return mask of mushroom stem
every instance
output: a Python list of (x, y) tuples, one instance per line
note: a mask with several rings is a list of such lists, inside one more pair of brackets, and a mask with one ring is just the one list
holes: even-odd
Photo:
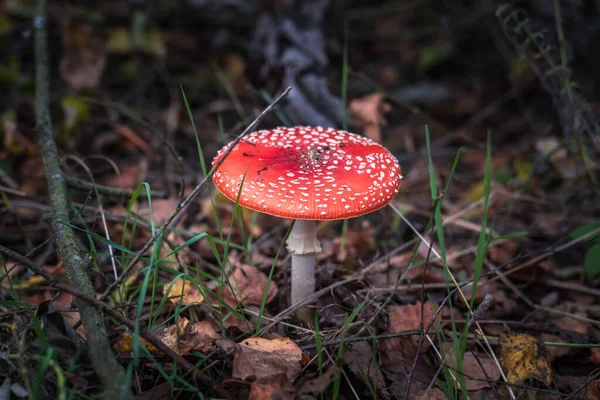
[[(291, 305), (296, 304), (308, 296), (314, 294), (315, 288), (315, 254), (322, 250), (316, 235), (316, 223), (312, 220), (296, 220), (287, 241), (287, 249), (292, 254), (291, 267)], [(304, 308), (300, 308), (298, 316), (310, 317), (309, 309)], [(306, 314), (301, 316), (300, 314)]]

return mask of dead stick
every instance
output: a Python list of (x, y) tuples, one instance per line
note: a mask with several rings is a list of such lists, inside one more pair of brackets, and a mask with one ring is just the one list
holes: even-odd
[[(58, 249), (63, 258), (66, 271), (73, 288), (90, 299), (96, 295), (88, 274), (90, 260), (79, 250), (73, 230), (62, 222), (69, 222), (69, 209), (65, 179), (60, 167), (60, 161), (54, 137), (49, 108), (49, 80), (46, 30), (47, 20), (46, 10), (47, 6), (46, 0), (39, 0), (37, 14), (34, 20), (35, 38), (36, 87), (35, 102), (36, 127), (39, 146), (41, 150), (48, 188), (51, 211), (50, 224), (56, 240)], [(82, 321), (86, 332), (87, 342), (91, 360), (96, 372), (106, 387), (105, 398), (115, 398), (127, 397), (130, 393), (124, 369), (117, 361), (112, 351), (106, 332), (102, 316), (93, 306), (77, 297), (75, 303), (80, 312)]]

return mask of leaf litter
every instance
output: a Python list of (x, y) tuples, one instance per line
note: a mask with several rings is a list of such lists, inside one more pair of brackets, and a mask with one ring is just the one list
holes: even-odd
[[(507, 390), (490, 350), (473, 341), (474, 327), (467, 325), (466, 350), (459, 363), (453, 348), (453, 323), (460, 332), (472, 318), (459, 292), (448, 297), (444, 267), (429, 251), (446, 252), (449, 267), (474, 305), (489, 302), (478, 319), (508, 382), (526, 387), (514, 392), (543, 399), (540, 388), (551, 392), (548, 396), (598, 397), (598, 349), (587, 346), (598, 342), (597, 238), (579, 241), (572, 233), (597, 222), (598, 200), (594, 184), (595, 149), (563, 130), (565, 114), (549, 106), (537, 81), (532, 81), (525, 63), (503, 57), (510, 52), (494, 50), (502, 35), (490, 42), (479, 32), (507, 27), (483, 18), (470, 8), (412, 4), (399, 11), (366, 3), (348, 11), (348, 82), (343, 84), (344, 28), (333, 19), (342, 9), (325, 0), (256, 6), (238, 2), (190, 2), (188, 13), (173, 5), (153, 14), (128, 2), (108, 2), (101, 6), (51, 5), (58, 28), (49, 38), (52, 58), (58, 67), (51, 72), (53, 122), (61, 156), (76, 154), (87, 161), (97, 183), (134, 191), (144, 180), (155, 190), (170, 191), (171, 198), (151, 201), (157, 227), (179, 207), (179, 180), (161, 137), (146, 131), (140, 120), (165, 133), (184, 164), (185, 194), (202, 179), (195, 135), (176, 87), (182, 81), (206, 161), (284, 86), (292, 85), (292, 93), (263, 122), (264, 126), (313, 123), (341, 127), (346, 116), (349, 129), (385, 144), (399, 158), (405, 177), (397, 206), (428, 242), (421, 242), (390, 208), (357, 220), (319, 224), (324, 252), (317, 257), (318, 299), (314, 304), (319, 328), (301, 323), (288, 311), (289, 278), (287, 252), (281, 244), (290, 222), (238, 209), (215, 192), (204, 192), (188, 206), (153, 255), (150, 249), (106, 302), (116, 311), (150, 326), (152, 333), (238, 398), (330, 398), (339, 381), (340, 398), (404, 398), (410, 375), (410, 399), (448, 399), (446, 371), (464, 373), (470, 399), (506, 396)], [(0, 100), (0, 244), (26, 255), (59, 278), (67, 280), (42, 215), (48, 212), (43, 168), (35, 137), (32, 61), (21, 46), (27, 38), (20, 27), (33, 22), (27, 3), (10, 1), (0, 12), (1, 31), (0, 82), (6, 95)], [(68, 387), (83, 390), (96, 380), (84, 350), (85, 336), (73, 299), (6, 257), (2, 282), (3, 354), (11, 355), (0, 373), (7, 387), (32, 388), (24, 371), (35, 377), (46, 334), (62, 369), (69, 372)], [(145, 197), (129, 208), (128, 199), (101, 195), (119, 273), (151, 236), (149, 205)], [(78, 243), (91, 259), (90, 276), (98, 295), (115, 280), (105, 242), (87, 232), (101, 233), (101, 217), (93, 192), (68, 190), (73, 207), (69, 223), (78, 227)], [(494, 221), (483, 272), (508, 264), (502, 270), (481, 279), (474, 294), (471, 288), (484, 190), (485, 134), (492, 130), (492, 195), (488, 215)], [(143, 359), (135, 394), (140, 397), (184, 393), (169, 383), (175, 366), (157, 347), (140, 338), (160, 365)], [(445, 249), (429, 229), (432, 206), (424, 134), (425, 123), (431, 132), (435, 181), (441, 189), (448, 183), (450, 165), (460, 148), (461, 159), (441, 205), (445, 222)], [(106, 314), (107, 334), (122, 364), (130, 363), (134, 344), (132, 332)], [(125, 104), (141, 115), (138, 121), (87, 99), (92, 96)], [(539, 2), (531, 5), (532, 18), (555, 28), (555, 13)], [(568, 26), (582, 26), (577, 19), (585, 14), (576, 4), (560, 4)], [(422, 335), (400, 336), (402, 332), (427, 326), (439, 304), (445, 304), (421, 346)], [(53, 399), (60, 389), (48, 373), (43, 392)], [(596, 70), (579, 68), (575, 77), (594, 82)], [(174, 256), (161, 258), (202, 232), (211, 236), (183, 246)], [(68, 176), (90, 178), (66, 163), (62, 163)], [(485, 5), (482, 15), (492, 15), (499, 1)], [(531, 253), (546, 258), (531, 262), (517, 257)], [(340, 348), (341, 339), (369, 336)], [(526, 232), (526, 236), (498, 239), (513, 232)], [(147, 269), (151, 269), (148, 286), (142, 286)], [(27, 362), (11, 368), (16, 356)], [(39, 332), (31, 321), (42, 321)]]

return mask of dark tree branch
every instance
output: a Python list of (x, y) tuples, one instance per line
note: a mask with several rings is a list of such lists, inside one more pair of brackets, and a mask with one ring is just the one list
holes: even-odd
[[(67, 200), (66, 181), (60, 167), (60, 161), (54, 139), (49, 107), (49, 83), (46, 29), (46, 0), (39, 0), (37, 14), (34, 21), (35, 37), (36, 87), (35, 103), (37, 135), (45, 169), (51, 208), (51, 227), (56, 238), (58, 249), (62, 256), (67, 274), (73, 288), (90, 298), (95, 298), (95, 292), (88, 274), (91, 261), (78, 248), (75, 235), (71, 228), (61, 222), (69, 222), (69, 209)], [(91, 305), (80, 298), (76, 298), (75, 303), (80, 312), (86, 334), (89, 353), (96, 372), (106, 387), (105, 397), (115, 399), (128, 396), (131, 390), (127, 387), (125, 372), (114, 356), (106, 332), (106, 328), (101, 314)]]

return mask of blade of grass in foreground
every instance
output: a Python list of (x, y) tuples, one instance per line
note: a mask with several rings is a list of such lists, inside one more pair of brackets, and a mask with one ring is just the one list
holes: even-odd
[[(447, 258), (441, 206), (446, 189), (447, 191), (450, 179), (443, 193), (439, 196), (436, 182), (435, 173), (431, 151), (430, 134), (428, 126), (425, 127), (430, 183), (430, 189), (434, 206), (434, 220), (436, 227), (437, 239), (440, 250), (440, 257), (447, 286), (448, 293), (450, 293), (450, 284), (452, 280), (451, 272), (448, 268), (447, 262)], [(452, 337), (456, 354), (456, 368), (458, 373), (455, 379), (459, 382), (460, 389), (464, 398), (468, 397), (466, 390), (466, 383), (463, 371), (463, 363), (464, 351), (461, 352), (458, 329), (454, 318), (452, 317), (451, 321), (452, 331)], [(452, 379), (447, 368), (444, 368), (447, 386), (445, 392), (447, 396), (456, 397), (455, 387), (453, 391), (449, 386)], [(456, 156), (451, 172), (451, 177), (458, 163), (460, 152)], [(452, 299), (449, 299), (448, 303), (450, 310), (450, 315), (453, 316), (453, 304)]]

